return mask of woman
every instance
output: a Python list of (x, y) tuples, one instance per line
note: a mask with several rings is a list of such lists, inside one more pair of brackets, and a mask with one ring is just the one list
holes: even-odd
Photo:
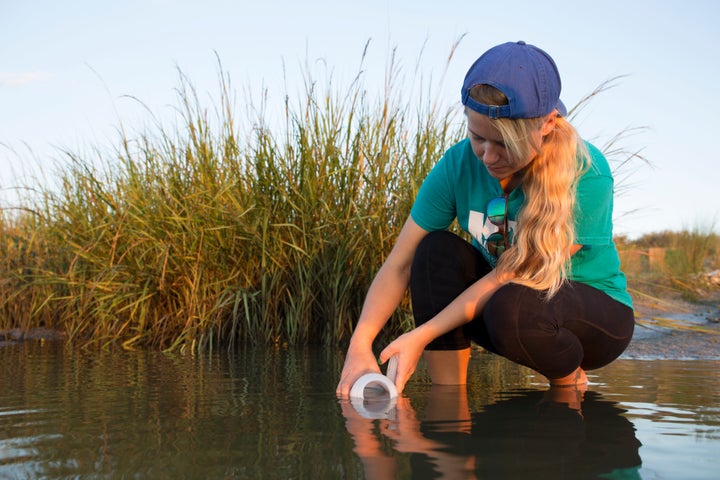
[[(354, 381), (364, 373), (380, 371), (372, 351), (372, 342), (400, 302), (409, 285), (416, 327), (390, 343), (380, 354), (380, 363), (397, 356), (396, 386), (401, 392), (424, 352), (432, 382), (439, 384), (466, 384), (471, 342), (543, 374), (553, 386), (586, 384), (585, 370), (600, 368), (616, 359), (629, 344), (635, 324), (632, 303), (612, 238), (613, 179), (605, 157), (593, 146), (581, 140), (565, 118), (566, 110), (560, 99), (561, 82), (555, 63), (545, 51), (521, 41), (494, 46), (471, 65), (461, 89), (467, 120), (468, 138), (451, 147), (425, 179), (396, 244), (371, 285), (347, 353), (337, 393), (346, 397)], [(454, 219), (472, 238), (472, 244), (447, 231)]]

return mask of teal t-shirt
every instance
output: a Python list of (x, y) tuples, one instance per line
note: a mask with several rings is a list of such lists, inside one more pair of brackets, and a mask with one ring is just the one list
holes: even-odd
[[(499, 181), (490, 175), (484, 165), (472, 151), (469, 139), (465, 139), (450, 148), (430, 172), (422, 184), (411, 211), (411, 217), (422, 228), (428, 231), (446, 230), (456, 218), (460, 227), (472, 237), (474, 245), (491, 265), (496, 265), (496, 259), (486, 248), (487, 237), (500, 229), (487, 218), (486, 209), (491, 199), (504, 195)], [(589, 285), (602, 291), (623, 304), (632, 307), (632, 300), (627, 290), (626, 277), (620, 269), (619, 256), (612, 237), (613, 183), (611, 171), (604, 156), (594, 145), (585, 142), (592, 161), (590, 167), (583, 175), (578, 182), (575, 212), (575, 226), (576, 242), (584, 247), (572, 257), (569, 279)], [(518, 213), (524, 202), (524, 193), (519, 185), (508, 196), (508, 228), (511, 238), (518, 227), (517, 222)]]

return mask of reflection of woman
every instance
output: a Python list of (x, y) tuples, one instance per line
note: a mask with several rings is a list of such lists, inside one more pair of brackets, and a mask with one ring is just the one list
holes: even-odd
[[(560, 78), (555, 64), (547, 53), (523, 42), (501, 44), (484, 53), (469, 69), (462, 88), (469, 137), (449, 149), (426, 178), (396, 244), (371, 285), (347, 354), (336, 393), (346, 396), (355, 380), (365, 373), (380, 371), (371, 349), (374, 340), (410, 285), (416, 327), (393, 341), (379, 355), (383, 362), (396, 355), (398, 362), (396, 385), (401, 392), (424, 352), (433, 384), (466, 384), (471, 342), (544, 374), (553, 385), (586, 383), (585, 370), (602, 367), (617, 358), (629, 344), (634, 324), (632, 304), (612, 238), (613, 179), (605, 157), (593, 146), (581, 140), (565, 117), (565, 108), (560, 101)], [(446, 231), (454, 220), (473, 238), (472, 244)]]
[[(578, 392), (573, 389), (557, 392), (521, 391), (507, 393), (502, 400), (487, 406), (470, 416), (466, 408), (459, 408), (464, 402), (456, 387), (434, 386), (429, 394), (425, 420), (418, 422), (407, 398), (398, 403), (397, 420), (382, 420), (380, 432), (394, 441), (395, 451), (412, 453), (411, 462), (414, 478), (599, 478), (612, 472), (626, 478), (634, 478), (641, 463), (638, 451), (640, 445), (633, 426), (617, 403), (605, 400), (596, 392), (585, 392), (581, 413), (557, 395)], [(375, 442), (380, 443), (372, 428), (373, 421), (360, 418), (349, 406), (343, 410), (348, 420), (348, 429), (355, 439), (356, 450), (363, 460), (368, 479), (371, 472), (396, 469), (392, 457), (382, 454), (380, 449), (365, 448)]]
[[(620, 469), (627, 469), (639, 466), (641, 462), (638, 451), (640, 443), (635, 436), (635, 430), (631, 422), (621, 414), (625, 411), (618, 407), (617, 403), (604, 400), (596, 392), (586, 392), (582, 404), (581, 414), (567, 405), (548, 400), (546, 392), (528, 391), (512, 395), (508, 398), (487, 406), (484, 410), (473, 415), (471, 437), (462, 441), (476, 457), (476, 471), (479, 478), (513, 478), (522, 477), (545, 478), (592, 478)], [(423, 434), (432, 439), (437, 436), (430, 427)], [(449, 446), (452, 441), (444, 435)]]

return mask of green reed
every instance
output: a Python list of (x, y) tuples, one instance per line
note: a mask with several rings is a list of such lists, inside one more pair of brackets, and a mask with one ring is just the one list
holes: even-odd
[[(3, 286), (0, 290), (1, 327), (45, 325), (65, 331), (69, 340), (87, 345), (155, 348), (194, 351), (244, 343), (281, 344), (332, 343), (349, 339), (372, 277), (390, 249), (409, 212), (412, 198), (426, 173), (447, 146), (461, 138), (462, 128), (452, 108), (439, 108), (429, 99), (400, 101), (396, 65), (389, 66), (385, 95), (373, 101), (357, 77), (347, 88), (337, 89), (330, 83), (323, 89), (308, 75), (304, 97), (296, 104), (286, 100), (284, 126), (272, 129), (264, 115), (264, 105), (247, 109), (258, 113), (240, 129), (233, 114), (237, 110), (227, 77), (220, 75), (220, 100), (212, 114), (202, 107), (189, 80), (180, 74), (177, 125), (170, 129), (160, 125), (131, 137), (123, 132), (118, 146), (110, 155), (96, 152), (92, 158), (65, 151), (66, 165), (60, 172), (58, 185), (27, 201), (28, 212), (2, 219)], [(390, 336), (409, 326), (407, 299), (386, 330)]]

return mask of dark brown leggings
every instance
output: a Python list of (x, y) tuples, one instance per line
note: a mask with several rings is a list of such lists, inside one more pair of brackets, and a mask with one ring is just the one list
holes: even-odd
[[(480, 315), (467, 324), (437, 338), (427, 346), (427, 350), (458, 350), (470, 347), (471, 341), (492, 352), (533, 369), (549, 378), (560, 378), (570, 374), (579, 366), (586, 370), (596, 369), (608, 364), (620, 356), (630, 342), (634, 327), (634, 312), (631, 308), (615, 300), (600, 290), (578, 282), (571, 281), (563, 285), (557, 294), (547, 301), (541, 293), (531, 288), (511, 283), (498, 290), (491, 298)], [(419, 246), (413, 262), (410, 285), (415, 322), (417, 326), (431, 319), (470, 285), (492, 270), (476, 248), (456, 235), (445, 231), (428, 233)]]

